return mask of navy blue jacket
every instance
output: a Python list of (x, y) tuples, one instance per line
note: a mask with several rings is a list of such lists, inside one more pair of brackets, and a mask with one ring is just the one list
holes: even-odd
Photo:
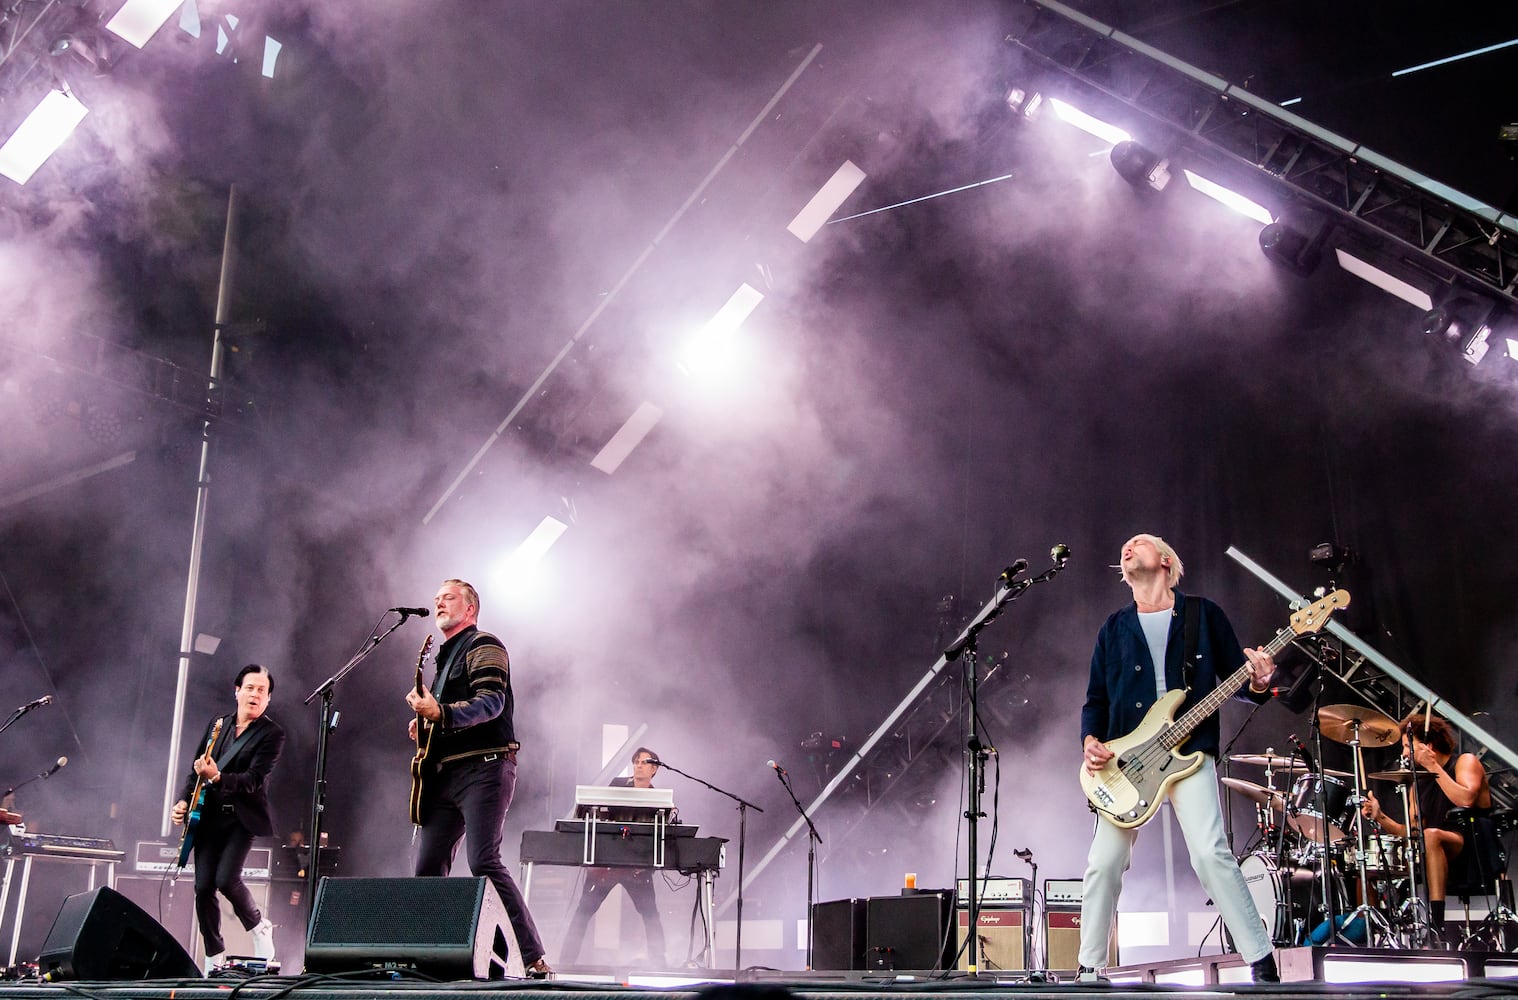
[[(1155, 666), (1139, 619), (1136, 602), (1110, 616), (1100, 630), (1092, 657), (1086, 702), (1082, 712), (1082, 743), (1088, 734), (1104, 741), (1126, 735), (1137, 727), (1156, 700)], [(1201, 605), (1198, 630), (1197, 657), (1190, 692), (1177, 713), (1177, 717), (1216, 688), (1220, 676), (1226, 677), (1247, 661), (1225, 613), (1212, 601), (1200, 597)], [(1182, 659), (1185, 595), (1173, 587), (1175, 598), (1166, 648), (1166, 690), (1184, 688)], [(1216, 757), (1220, 744), (1220, 727), (1217, 713), (1199, 725), (1182, 749), (1186, 753), (1203, 750)], [(1245, 684), (1240, 695), (1254, 701), (1266, 701), (1268, 694), (1254, 694)]]

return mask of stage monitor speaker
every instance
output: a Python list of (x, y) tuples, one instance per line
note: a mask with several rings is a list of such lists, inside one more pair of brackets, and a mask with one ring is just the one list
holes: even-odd
[(49, 980), (105, 981), (201, 978), (200, 970), (179, 942), (138, 905), (111, 888), (101, 887), (66, 897), (45, 940), (38, 962), (40, 975)]
[[(1025, 970), (1028, 966), (1028, 922), (1026, 912), (1021, 908), (985, 907), (977, 913), (977, 955), (979, 971)], [(956, 924), (961, 940), (967, 934), (969, 922), (968, 909), (956, 909)], [(969, 953), (966, 947), (960, 951), (958, 969), (968, 970)]]
[(941, 970), (949, 968), (957, 948), (956, 929), (952, 920), (953, 891), (919, 891), (909, 895), (870, 898), (867, 902), (865, 964), (869, 970)]
[(812, 914), (812, 968), (818, 970), (836, 970), (855, 971), (864, 970), (866, 899), (851, 898), (824, 902), (814, 904)]
[(320, 880), (305, 951), (305, 969), (309, 972), (343, 972), (380, 967), (408, 967), (442, 979), (504, 979), (508, 954), (505, 932), (507, 917), (495, 887), (485, 878), (327, 878)]

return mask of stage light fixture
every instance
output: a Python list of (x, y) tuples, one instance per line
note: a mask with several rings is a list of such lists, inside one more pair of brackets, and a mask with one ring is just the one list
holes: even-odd
[(1188, 169), (1183, 172), (1192, 188), (1247, 217), (1266, 225), (1274, 221), (1272, 214), (1268, 209), (1253, 200), (1199, 174)]
[(1420, 321), (1420, 331), (1426, 336), (1441, 339), (1457, 350), (1460, 356), (1471, 365), (1479, 364), (1489, 352), (1492, 333), (1492, 320), (1497, 308), (1495, 303), (1460, 295), (1451, 295), (1426, 312)]
[(25, 184), (35, 172), (69, 137), (89, 110), (66, 90), (50, 89), (0, 148), (0, 173), (20, 184)]
[(1321, 261), (1321, 252), (1330, 228), (1325, 216), (1303, 208), (1290, 207), (1280, 217), (1263, 227), (1258, 238), (1261, 249), (1267, 258), (1305, 277), (1315, 271)]
[(1006, 104), (1012, 112), (1025, 118), (1032, 119), (1036, 117), (1043, 106), (1044, 100), (1042, 93), (1036, 90), (1017, 86), (1009, 88), (1006, 99)]
[(677, 366), (689, 375), (713, 375), (731, 367), (740, 348), (736, 334), (739, 328), (763, 300), (763, 293), (744, 282), (716, 313), (684, 346)]
[(1434, 304), (1429, 293), (1361, 257), (1351, 253), (1342, 248), (1336, 248), (1335, 252), (1338, 263), (1346, 271), (1423, 310), (1433, 310)]
[(1110, 154), (1111, 163), (1119, 175), (1137, 190), (1145, 192), (1159, 192), (1165, 189), (1171, 178), (1169, 159), (1132, 140), (1125, 140), (1114, 145)]

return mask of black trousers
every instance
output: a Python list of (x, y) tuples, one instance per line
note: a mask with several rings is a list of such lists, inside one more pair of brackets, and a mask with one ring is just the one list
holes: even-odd
[(245, 930), (250, 930), (263, 920), (251, 893), (242, 880), (241, 873), (253, 842), (253, 834), (240, 824), (232, 813), (218, 805), (204, 811), (197, 827), (192, 851), (195, 865), (195, 903), (197, 917), (207, 956), (221, 955), (226, 949), (221, 932), (221, 913), (217, 895), (218, 891), (229, 900), (235, 914)]
[(460, 840), (467, 836), (467, 857), (471, 875), (490, 879), (505, 906), (525, 967), (532, 965), (545, 955), (541, 940), (522, 893), (501, 858), (504, 819), (514, 794), (516, 763), (509, 756), (499, 756), (492, 760), (476, 759), (448, 764), (424, 780), (421, 812), (423, 816), (415, 874), (419, 876), (447, 876), (451, 870)]
[(566, 932), (562, 962), (567, 965), (577, 960), (589, 921), (617, 885), (623, 886), (644, 923), (649, 960), (660, 966), (666, 961), (664, 932), (656, 900), (652, 869), (624, 868), (590, 868), (586, 870), (583, 890)]

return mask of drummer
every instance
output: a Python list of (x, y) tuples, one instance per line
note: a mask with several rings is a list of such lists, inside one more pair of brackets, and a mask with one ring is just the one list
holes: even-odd
[[(1476, 754), (1462, 753), (1450, 767), (1458, 743), (1455, 729), (1447, 720), (1427, 712), (1414, 712), (1400, 722), (1404, 759), (1413, 761), (1418, 771), (1426, 772), (1433, 780), (1419, 776), (1416, 782), (1417, 798), (1410, 803), (1414, 828), (1422, 828), (1425, 848), (1425, 867), (1431, 919), (1436, 932), (1442, 929), (1446, 905), (1446, 887), (1452, 865), (1465, 848), (1464, 834), (1456, 829), (1449, 815), (1452, 808), (1471, 809), (1477, 816), (1490, 813), (1492, 802), (1486, 771)], [(1408, 827), (1386, 815), (1374, 793), (1367, 793), (1361, 813), (1388, 833), (1405, 837)]]

